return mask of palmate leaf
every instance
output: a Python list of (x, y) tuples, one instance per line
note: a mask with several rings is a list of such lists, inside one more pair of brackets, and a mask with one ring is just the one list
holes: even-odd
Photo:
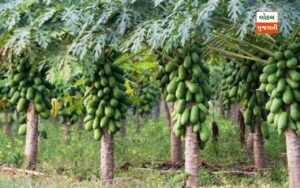
[(18, 24), (20, 20), (20, 16), (19, 12), (13, 12), (9, 14), (6, 18), (6, 20), (3, 26), (6, 29), (10, 31), (14, 28), (14, 25), (15, 27), (17, 23)]
[(51, 37), (48, 31), (43, 30), (39, 30), (39, 32), (34, 32), (34, 36), (33, 37), (35, 42), (40, 46), (45, 49), (46, 49), (51, 42)]
[(126, 30), (131, 27), (132, 24), (131, 21), (130, 17), (126, 10), (125, 10), (123, 11), (122, 11), (118, 17), (117, 21), (116, 19), (116, 24), (118, 25), (117, 27), (117, 31), (122, 35), (124, 35)]
[(245, 9), (242, 2), (239, 0), (230, 0), (228, 6), (228, 8), (227, 9), (229, 18), (235, 23), (236, 23), (238, 19), (243, 13)]
[(4, 50), (3, 53), (5, 54), (9, 52), (9, 49), (12, 49), (13, 53), (17, 55), (20, 55), (25, 49), (29, 48), (31, 38), (30, 33), (31, 32), (27, 29), (29, 28), (19, 28), (15, 30), (4, 46)]
[(178, 39), (179, 37), (181, 41), (181, 45), (184, 46), (186, 42), (190, 39), (191, 33), (191, 32), (195, 27), (195, 26), (192, 20), (193, 18), (191, 16), (187, 16), (186, 20), (185, 18), (184, 21), (179, 25), (178, 32)]
[(64, 24), (71, 32), (75, 34), (76, 33), (80, 30), (80, 28), (82, 17), (81, 18), (82, 12), (79, 10), (76, 9), (72, 7), (70, 8), (65, 8), (65, 9), (62, 14), (62, 16), (61, 18)]
[(208, 1), (204, 6), (204, 8), (200, 12), (198, 16), (197, 21), (196, 23), (201, 26), (202, 25), (201, 29), (204, 33), (208, 33), (211, 30), (212, 26), (211, 21), (211, 17), (214, 11), (216, 10), (220, 3), (220, 0), (208, 0)]
[(51, 8), (47, 9), (46, 8), (45, 12), (40, 15), (34, 20), (32, 21), (30, 25), (33, 26), (37, 27), (41, 27), (42, 25), (53, 17), (56, 11), (55, 9)]

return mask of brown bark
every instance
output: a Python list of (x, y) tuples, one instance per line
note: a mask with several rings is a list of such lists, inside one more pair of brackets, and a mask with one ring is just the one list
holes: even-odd
[(199, 168), (198, 170), (199, 162), (199, 157), (200, 159), (199, 152), (199, 141), (197, 137), (197, 133), (194, 133), (191, 125), (187, 125), (186, 129), (185, 140), (185, 172), (186, 172), (188, 176), (185, 186), (188, 188), (198, 188), (199, 186), (198, 178), (199, 174)]
[(236, 124), (238, 124), (238, 118), (240, 110), (240, 106), (238, 102), (236, 102), (232, 104), (229, 111), (229, 115), (231, 120)]
[(246, 146), (247, 151), (251, 153), (253, 149), (253, 141), (254, 133), (250, 133), (252, 132), (248, 133), (247, 139)]
[(63, 139), (64, 144), (69, 144), (71, 140), (71, 133), (70, 129), (71, 125), (71, 122), (69, 118), (68, 117), (65, 123), (64, 124), (64, 128), (63, 126), (64, 130)]
[(10, 121), (9, 114), (7, 110), (4, 110), (4, 124), (5, 122), (4, 132), (6, 136), (11, 137), (12, 135), (12, 122)]
[(172, 121), (171, 114), (174, 110), (174, 103), (168, 103), (166, 113), (167, 111), (168, 122), (170, 130), (170, 137), (171, 155), (171, 161), (174, 165), (182, 162), (182, 143), (180, 138), (176, 136), (173, 130), (173, 128), (174, 122)]
[(254, 126), (255, 132), (253, 138), (253, 148), (254, 158), (255, 168), (257, 169), (261, 169), (265, 167), (265, 163), (264, 146), (264, 142), (263, 137), (260, 126), (261, 126), (261, 121), (256, 118), (254, 121)]
[(28, 162), (28, 169), (33, 170), (37, 169), (36, 168), (36, 166), (38, 147), (38, 137), (39, 133), (38, 128), (38, 114), (35, 109), (34, 103), (32, 102), (30, 102), (28, 107), (27, 114), (27, 125), (26, 136), (25, 151), (25, 155)]
[(241, 147), (244, 147), (246, 143), (245, 139), (245, 135), (246, 127), (244, 121), (244, 119), (242, 111), (240, 110), (239, 112), (238, 121), (240, 132), (240, 141)]
[(292, 188), (299, 188), (300, 186), (300, 137), (295, 134), (295, 132), (289, 129), (285, 131), (286, 140), (287, 160), (288, 160), (289, 180), (289, 187)]
[(101, 171), (101, 180), (102, 180), (104, 184), (112, 184), (114, 165), (114, 137), (111, 135), (109, 135), (107, 130), (104, 130), (104, 132), (101, 141), (101, 167), (100, 165)]

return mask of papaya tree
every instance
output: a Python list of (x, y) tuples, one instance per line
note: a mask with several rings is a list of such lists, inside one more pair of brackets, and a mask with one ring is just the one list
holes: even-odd
[(87, 114), (84, 120), (86, 130), (94, 130), (94, 140), (101, 140), (101, 178), (104, 183), (111, 183), (113, 178), (114, 158), (113, 160), (114, 142), (114, 135), (120, 128), (120, 121), (124, 118), (128, 108), (129, 100), (125, 92), (125, 85), (124, 87), (125, 80), (122, 75), (124, 74), (123, 70), (112, 62), (118, 57), (118, 53), (113, 51), (108, 51), (99, 61), (95, 74), (91, 77), (86, 79), (85, 83), (88, 88), (85, 95), (84, 104), (86, 108)]
[[(157, 78), (161, 80), (161, 87), (165, 88), (163, 95), (167, 102), (175, 102), (175, 107), (171, 117), (174, 119), (175, 123), (172, 129), (177, 137), (185, 136), (185, 169), (189, 177), (186, 183), (187, 187), (192, 187), (198, 184), (198, 168), (200, 156), (199, 155), (199, 148), (203, 148), (206, 142), (208, 141), (210, 133), (206, 124), (204, 124), (208, 110), (208, 102), (211, 92), (209, 87), (208, 78), (209, 71), (203, 64), (200, 59), (202, 51), (195, 43), (192, 46), (183, 48), (179, 48), (175, 51), (169, 54), (167, 61), (163, 55), (159, 60), (161, 63), (161, 68)], [(177, 58), (172, 61), (172, 58), (170, 61), (170, 56)]]

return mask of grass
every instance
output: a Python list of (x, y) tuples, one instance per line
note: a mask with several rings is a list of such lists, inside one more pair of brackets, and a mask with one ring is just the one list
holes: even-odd
[[(77, 127), (72, 127), (72, 139), (69, 145), (62, 144), (62, 126), (52, 121), (41, 122), (41, 128), (47, 131), (48, 135), (48, 139), (43, 139), (40, 147), (38, 171), (47, 173), (50, 176), (44, 177), (33, 177), (19, 174), (15, 175), (0, 174), (0, 187), (52, 187), (58, 188), (63, 187), (99, 187), (99, 158), (100, 142), (94, 141), (92, 133), (84, 131), (80, 136), (77, 132)], [(153, 170), (151, 166), (159, 162), (169, 160), (169, 141), (168, 130), (165, 119), (162, 118), (157, 120), (151, 119), (144, 123), (139, 132), (136, 131), (135, 123), (131, 119), (127, 120), (127, 137), (123, 138), (118, 134), (116, 135), (115, 154), (115, 176), (121, 181), (116, 184), (108, 187), (172, 187), (182, 187), (185, 177), (183, 170), (171, 170), (164, 172), (157, 170)], [(271, 132), (272, 135), (270, 139), (265, 141), (266, 156), (268, 163), (268, 170), (261, 175), (249, 176), (234, 175), (225, 173), (216, 174), (210, 169), (204, 168), (200, 170), (199, 178), (201, 186), (206, 187), (269, 187), (276, 188), (287, 187), (287, 169), (285, 159), (285, 154), (284, 138), (278, 137), (275, 133)], [(212, 143), (208, 143), (206, 148), (200, 153), (206, 163), (212, 166), (221, 166), (221, 171), (241, 169), (246, 169), (253, 164), (251, 154), (240, 147), (237, 127), (229, 121), (219, 118), (216, 119), (219, 126), (220, 132), (218, 148), (218, 152), (215, 151)], [(0, 132), (0, 165), (11, 166), (15, 166), (23, 169), (26, 165), (23, 159), (24, 141), (24, 137), (16, 135), (12, 139), (8, 139)], [(130, 164), (128, 171), (121, 168), (126, 162)], [(145, 170), (141, 170), (141, 167), (146, 165), (150, 166)]]

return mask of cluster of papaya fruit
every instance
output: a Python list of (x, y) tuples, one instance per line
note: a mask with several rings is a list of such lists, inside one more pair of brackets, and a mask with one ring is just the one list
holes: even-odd
[(299, 107), (300, 99), (300, 70), (299, 72), (300, 43), (295, 42), (288, 45), (282, 45), (279, 50), (274, 53), (274, 55), (268, 58), (268, 64), (264, 65), (263, 74), (260, 75), (259, 79), (261, 83), (260, 90), (268, 93), (269, 99), (265, 106), (269, 113), (267, 119), (269, 124), (275, 125), (273, 126), (277, 128), (279, 134), (281, 134), (288, 128), (296, 131), (299, 136), (300, 134), (300, 105)]
[(262, 132), (264, 137), (268, 139), (270, 135), (269, 132), (269, 127), (266, 121), (267, 117), (266, 111), (263, 107), (266, 103), (267, 98), (266, 94), (262, 91), (258, 90), (260, 86), (259, 77), (262, 72), (263, 66), (260, 64), (250, 61), (248, 62), (240, 63), (230, 62), (227, 67), (224, 71), (224, 76), (222, 82), (223, 100), (223, 104), (226, 108), (230, 107), (230, 103), (234, 101), (238, 102), (242, 102), (244, 109), (244, 120), (245, 124), (253, 128), (255, 118), (259, 119), (256, 121), (263, 121), (260, 126)]
[(137, 113), (141, 115), (149, 113), (153, 107), (160, 95), (159, 89), (158, 89), (152, 85), (147, 85), (146, 87), (142, 88), (140, 94), (141, 92), (140, 98), (137, 103), (134, 107), (135, 108)]
[(37, 64), (31, 64), (26, 58), (22, 58), (16, 66), (12, 67), (11, 71), (8, 77), (8, 81), (10, 89), (8, 96), (12, 104), (17, 105), (16, 110), (19, 112), (26, 112), (29, 102), (33, 102), (36, 110), (42, 118), (46, 119), (49, 118), (52, 105), (51, 106), (50, 91), (54, 88), (52, 84), (45, 80), (45, 70), (38, 70)]
[(221, 92), (222, 104), (225, 110), (227, 110), (230, 108), (231, 104), (233, 101), (233, 96), (231, 97), (230, 98), (229, 94), (233, 85), (237, 84), (238, 83), (234, 80), (237, 76), (240, 68), (240, 64), (231, 62), (226, 64), (223, 67), (223, 71), (221, 83)]
[(209, 85), (209, 69), (205, 67), (200, 58), (202, 51), (200, 48), (195, 45), (192, 48), (178, 49), (171, 54), (170, 57), (176, 57), (176, 59), (172, 61), (167, 61), (166, 64), (162, 56), (160, 60), (160, 68), (156, 77), (160, 82), (160, 87), (163, 88), (163, 95), (167, 102), (175, 102), (175, 109), (172, 115), (176, 123), (174, 125), (174, 132), (177, 136), (181, 136), (185, 134), (185, 126), (192, 124), (194, 132), (198, 132), (200, 139), (202, 145), (209, 140), (210, 132), (205, 122), (208, 111), (208, 101), (211, 95), (211, 91)]
[(94, 140), (100, 140), (103, 134), (104, 129), (107, 129), (109, 134), (114, 135), (120, 128), (120, 122), (121, 118), (124, 118), (130, 103), (128, 97), (125, 92), (127, 88), (124, 86), (125, 80), (123, 76), (124, 74), (123, 70), (117, 65), (111, 62), (117, 57), (109, 54), (106, 54), (107, 57), (111, 57), (111, 59), (99, 60), (97, 68), (94, 75), (90, 78), (85, 79), (85, 84), (88, 88), (85, 94), (85, 98), (83, 102), (86, 108), (87, 115), (84, 119), (84, 125), (86, 130), (94, 130)]

